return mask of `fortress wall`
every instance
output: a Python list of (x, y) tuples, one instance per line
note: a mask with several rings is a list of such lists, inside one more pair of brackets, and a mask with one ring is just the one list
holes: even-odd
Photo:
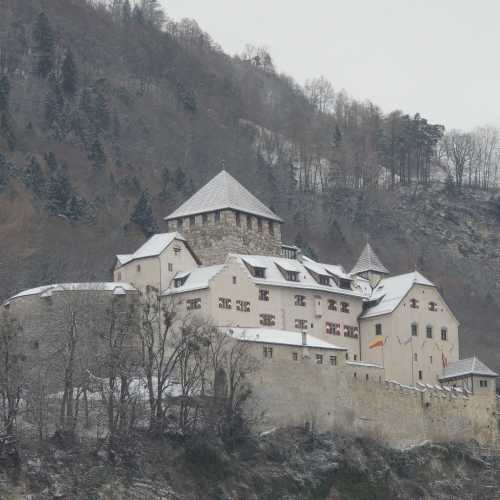
[[(396, 447), (405, 447), (419, 444), (426, 440), (437, 441), (465, 441), (474, 439), (484, 444), (494, 442), (497, 438), (497, 433), (495, 400), (491, 397), (476, 395), (467, 396), (456, 392), (433, 389), (418, 389), (393, 382), (379, 381), (377, 368), (360, 370), (342, 362), (335, 366), (316, 365), (313, 356), (300, 358), (299, 362), (290, 362), (291, 348), (279, 346), (273, 359), (263, 362), (259, 371), (253, 375), (254, 395), (260, 407), (267, 410), (263, 427), (294, 425), (310, 425), (321, 431), (339, 431), (364, 435)], [(277, 354), (283, 349), (283, 357)], [(256, 351), (258, 359), (263, 357)]]

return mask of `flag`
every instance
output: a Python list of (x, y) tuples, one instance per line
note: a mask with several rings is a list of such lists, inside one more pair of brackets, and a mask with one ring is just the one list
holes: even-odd
[(384, 339), (382, 338), (376, 338), (369, 343), (369, 347), (370, 349), (374, 348), (381, 347), (384, 345)]

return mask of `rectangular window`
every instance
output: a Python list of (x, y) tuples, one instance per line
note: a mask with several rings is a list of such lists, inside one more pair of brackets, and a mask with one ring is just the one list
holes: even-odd
[(437, 303), (430, 301), (428, 307), (429, 311), (433, 311), (434, 312), (438, 310), (437, 307)]
[(188, 311), (190, 310), (201, 309), (201, 298), (196, 298), (194, 299), (188, 299), (186, 302)]
[(259, 300), (264, 301), (269, 301), (269, 290), (265, 289), (259, 289)]
[(419, 380), (422, 380), (423, 378), (423, 374), (422, 370), (419, 370), (418, 374)]
[(347, 351), (346, 353), (345, 357), (346, 355), (346, 359), (348, 362), (349, 358), (349, 354)]
[(219, 297), (219, 308), (222, 309), (230, 309), (232, 308), (231, 303), (231, 299), (229, 298), (225, 298)]
[(273, 355), (273, 349), (272, 347), (264, 346), (263, 349), (263, 357), (267, 359), (272, 359)]
[(178, 219), (177, 222), (177, 228), (178, 230), (182, 230), (183, 224), (183, 219)]
[(415, 337), (417, 337), (418, 333), (418, 325), (416, 323), (412, 323), (411, 326), (411, 335)]
[(417, 362), (418, 360), (418, 354), (416, 353), (414, 353), (414, 362)]
[(487, 387), (487, 380), (480, 380), (480, 387)]
[(139, 265), (137, 265), (136, 270), (137, 268), (137, 272), (141, 272), (141, 266)]
[(345, 302), (341, 302), (341, 307), (340, 311), (344, 313), (349, 313), (349, 303)]
[(236, 308), (238, 311), (245, 312), (250, 312), (250, 302), (246, 301), (238, 300), (236, 302)]
[(295, 305), (298, 306), (306, 306), (306, 297), (302, 295), (295, 295), (294, 302)]
[(375, 327), (375, 335), (380, 336), (378, 335), (382, 335), (382, 324), (376, 324)]
[(292, 357), (293, 361), (298, 361), (298, 354), (297, 352), (293, 352)]
[(189, 221), (191, 227), (195, 225), (196, 224), (196, 220), (195, 216), (190, 216)]
[(354, 361), (357, 361), (357, 354), (354, 354)]
[(328, 302), (328, 310), (338, 311), (337, 310), (337, 304), (335, 300), (329, 299)]
[(258, 278), (265, 278), (265, 268), (254, 268), (254, 276)]
[(433, 357), (431, 354), (430, 359), (430, 364), (434, 363), (433, 362)]
[(319, 278), (319, 282), (321, 285), (330, 286), (330, 279), (329, 277), (320, 275)]
[(168, 263), (168, 271), (171, 272), (173, 271), (173, 265), (172, 263)]
[(260, 325), (265, 326), (275, 326), (275, 316), (271, 314), (260, 314)]
[(272, 221), (269, 221), (268, 224), (269, 234), (273, 236), (274, 234), (274, 225)]
[(221, 219), (221, 215), (220, 211), (216, 211), (214, 214), (214, 221), (215, 223), (219, 223)]
[(410, 300), (410, 307), (416, 309), (420, 308), (419, 307), (418, 304), (418, 300), (413, 298), (411, 299)]
[(325, 327), (326, 334), (329, 334), (334, 335), (335, 333), (335, 324), (330, 322), (326, 322), (326, 329)]
[(252, 229), (252, 217), (249, 215), (247, 215), (247, 229)]
[(358, 337), (358, 327), (354, 326), (352, 326), (344, 325), (344, 336), (347, 337), (357, 339)]
[(208, 223), (208, 214), (204, 213), (203, 215), (202, 213), (202, 225), (207, 225)]
[(237, 277), (235, 276), (232, 277), (232, 282), (234, 285), (237, 284)]
[(262, 223), (262, 219), (258, 218), (257, 221), (258, 228), (258, 232), (262, 232), (263, 228)]
[(330, 363), (332, 366), (336, 366), (337, 364), (337, 360), (336, 356), (330, 356)]
[(323, 355), (319, 354), (316, 354), (316, 363), (319, 364), (323, 364)]
[(433, 335), (433, 330), (432, 326), (427, 326), (426, 329), (426, 337), (430, 339), (432, 339)]
[(448, 339), (448, 332), (446, 328), (442, 328), (441, 331), (441, 340), (443, 341), (447, 341)]
[(241, 216), (239, 212), (236, 212), (235, 218), (236, 220), (236, 224), (239, 228), (241, 225)]
[(307, 320), (299, 319), (295, 319), (295, 328), (298, 329), (303, 330), (307, 329), (308, 325), (308, 324)]

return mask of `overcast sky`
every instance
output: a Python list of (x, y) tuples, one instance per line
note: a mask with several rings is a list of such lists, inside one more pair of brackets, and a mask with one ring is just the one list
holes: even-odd
[(330, 79), (337, 90), (344, 89), (354, 98), (371, 100), (387, 112), (397, 108), (410, 113), (419, 112), (431, 121), (444, 124), (448, 128), (468, 129), (485, 124), (500, 126), (500, 106), (496, 97), (500, 87), (500, 0), (193, 0), (163, 0), (168, 15), (177, 20), (183, 17), (194, 18), (229, 54), (240, 53), (246, 43), (268, 46), (279, 71), (287, 73), (303, 84), (307, 78), (323, 75)]

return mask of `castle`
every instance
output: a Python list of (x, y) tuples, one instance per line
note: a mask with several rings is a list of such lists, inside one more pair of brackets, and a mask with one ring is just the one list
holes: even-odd
[(281, 234), (282, 219), (256, 198), (227, 172), (222, 171), (165, 219), (168, 232), (154, 235), (132, 254), (117, 254), (113, 283), (56, 285), (25, 291), (9, 299), (4, 305), (25, 320), (33, 341), (44, 313), (39, 303), (50, 296), (84, 288), (109, 297), (131, 295), (151, 287), (159, 290), (163, 301), (175, 301), (181, 314), (206, 316), (240, 342), (246, 342), (261, 365), (252, 382), (257, 400), (267, 412), (269, 425), (301, 425), (308, 421), (321, 429), (340, 429), (364, 433), (392, 444), (405, 445), (425, 440), (475, 439), (485, 443), (497, 440), (497, 421), (496, 374), (475, 358), (460, 359), (458, 321), (433, 283), (417, 271), (391, 276), (368, 242), (353, 269), (348, 272), (339, 265), (317, 262), (307, 257), (295, 246), (283, 244)]

